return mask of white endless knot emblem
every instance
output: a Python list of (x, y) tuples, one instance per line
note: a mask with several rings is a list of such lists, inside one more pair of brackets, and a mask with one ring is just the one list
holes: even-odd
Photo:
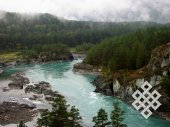
[(136, 109), (137, 110), (141, 110), (141, 114), (147, 119), (152, 113), (151, 108), (154, 110), (155, 110), (162, 104), (157, 100), (162, 96), (155, 90), (152, 92), (149, 91), (153, 88), (152, 87), (146, 80), (141, 86), (140, 89), (141, 87), (141, 91), (137, 90), (132, 94), (132, 96), (135, 100), (132, 104)]

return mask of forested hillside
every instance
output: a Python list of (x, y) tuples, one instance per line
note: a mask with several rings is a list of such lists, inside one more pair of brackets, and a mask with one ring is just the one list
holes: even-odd
[(103, 66), (105, 67), (112, 72), (112, 71), (122, 69), (136, 69), (141, 67), (147, 64), (149, 59), (150, 59), (151, 50), (160, 45), (165, 43), (170, 42), (170, 26), (166, 25), (166, 26), (159, 28), (150, 28), (146, 30), (140, 30), (136, 32), (116, 37), (112, 37), (104, 40), (99, 44), (92, 48), (89, 52), (84, 62), (92, 65)]
[(0, 50), (4, 50), (10, 49), (15, 50), (22, 49), (26, 47), (30, 47), (35, 44), (58, 43), (63, 43), (69, 46), (73, 47), (80, 44), (85, 43), (83, 42), (90, 43), (98, 43), (105, 38), (115, 36), (121, 35), (126, 33), (133, 32), (139, 29), (144, 29), (152, 27), (157, 27), (161, 26), (160, 24), (149, 22), (137, 22), (129, 23), (131, 22), (112, 23), (106, 22), (108, 23), (102, 22), (92, 22), (76, 21), (72, 21), (61, 19), (49, 14), (37, 14), (35, 15), (12, 13), (3, 12), (3, 16), (0, 20)]

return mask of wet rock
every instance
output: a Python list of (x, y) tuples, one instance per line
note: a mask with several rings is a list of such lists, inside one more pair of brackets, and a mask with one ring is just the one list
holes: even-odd
[(45, 96), (45, 100), (49, 101), (53, 101), (54, 99), (54, 97), (49, 96)]
[(28, 99), (32, 100), (37, 100), (39, 97), (37, 95), (34, 95)]
[(36, 108), (36, 105), (34, 104), (29, 105), (25, 104), (20, 104), (20, 106), (21, 108), (32, 109)]
[(54, 91), (50, 89), (51, 90), (48, 90), (44, 91), (44, 95), (49, 95), (53, 97), (56, 97), (60, 94), (56, 91)]
[(42, 94), (43, 93), (43, 89), (40, 87), (34, 86), (36, 87), (34, 87), (32, 92), (36, 93), (37, 94)]
[(100, 87), (104, 80), (105, 79), (101, 76), (97, 76), (92, 82), (93, 85), (97, 87)]
[(25, 88), (25, 93), (29, 93), (32, 92), (38, 94), (42, 94), (42, 89), (41, 91), (40, 87), (36, 87), (32, 85), (30, 85)]
[(54, 97), (58, 96), (60, 94), (56, 91), (54, 91), (51, 89), (51, 85), (49, 83), (45, 82), (41, 82), (37, 84), (34, 84), (34, 86), (32, 85), (27, 86), (25, 89), (25, 93), (29, 92), (27, 93), (32, 92), (37, 94), (41, 94), (48, 95)]
[(32, 85), (30, 85), (25, 88), (25, 93), (35, 92), (34, 91), (34, 86)]
[(29, 84), (30, 83), (28, 78), (23, 76), (23, 74), (21, 73), (14, 73), (16, 74), (12, 74), (11, 77), (14, 81), (17, 81), (24, 85)]
[(23, 89), (23, 84), (19, 82), (11, 82), (13, 83), (9, 83), (8, 85), (10, 89)]
[(25, 93), (29, 93), (32, 92), (38, 94), (42, 94), (43, 93), (41, 88), (37, 86), (30, 85), (25, 88)]
[(34, 84), (35, 88), (37, 89), (41, 89), (42, 92), (46, 90), (46, 89), (50, 89), (51, 87), (51, 85), (47, 82), (42, 81), (37, 84)]
[(112, 95), (112, 90), (110, 89), (105, 89), (105, 95)]
[(3, 89), (2, 87), (3, 92), (8, 92), (10, 89), (8, 87), (4, 87)]

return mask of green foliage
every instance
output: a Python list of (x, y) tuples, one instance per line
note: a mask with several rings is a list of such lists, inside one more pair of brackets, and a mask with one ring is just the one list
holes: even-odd
[(69, 106), (68, 104), (67, 106), (67, 103), (63, 96), (59, 96), (61, 97), (57, 97), (54, 101), (52, 105), (53, 108), (51, 113), (50, 114), (50, 122), (49, 127), (55, 127), (56, 125), (60, 127), (64, 127), (68, 125), (68, 116), (69, 114), (67, 110)]
[(168, 77), (164, 77), (162, 80), (162, 84), (161, 82), (163, 88), (168, 96), (170, 97), (170, 76), (166, 76)]
[(67, 46), (63, 44), (45, 44), (43, 45), (36, 45), (30, 49), (22, 50), (23, 51), (19, 54), (22, 56), (27, 59), (31, 58), (35, 58), (37, 59), (39, 57), (43, 58), (47, 60), (49, 59), (50, 60), (56, 60), (54, 59), (61, 56), (59, 55), (68, 55), (70, 54), (69, 50)]
[(69, 122), (70, 120), (69, 124), (70, 122), (70, 127), (81, 127), (80, 123), (82, 122), (82, 117), (80, 115), (79, 110), (74, 107), (76, 106), (72, 106), (69, 113)]
[(124, 110), (123, 112), (119, 106), (119, 102), (118, 101), (114, 103), (114, 109), (111, 113), (110, 118), (111, 122), (109, 122), (107, 112), (103, 109), (102, 108), (98, 111), (98, 115), (92, 118), (94, 119), (92, 120), (95, 124), (94, 127), (108, 127), (108, 126), (110, 127), (110, 125), (113, 127), (127, 127), (127, 125), (123, 123), (124, 117), (123, 117), (125, 113)]
[(83, 43), (83, 44), (76, 46), (75, 49), (76, 52), (80, 52), (85, 53), (91, 49), (94, 45), (95, 44), (89, 43)]
[(125, 124), (123, 124), (123, 119), (124, 121), (123, 115), (125, 114), (124, 110), (123, 112), (119, 106), (119, 102), (115, 102), (117, 103), (114, 103), (114, 109), (111, 113), (111, 121), (112, 127), (127, 127), (127, 125)]
[(74, 107), (76, 106), (72, 106), (70, 110), (69, 111), (69, 106), (63, 96), (59, 95), (61, 96), (56, 97), (54, 101), (53, 102), (52, 106), (52, 110), (51, 112), (47, 110), (46, 110), (42, 113), (40, 118), (39, 118), (37, 122), (38, 126), (39, 127), (44, 127), (42, 126), (49, 127), (57, 127), (55, 126), (60, 127), (81, 127), (81, 123), (80, 125), (82, 119), (79, 113), (79, 110)]
[(23, 122), (22, 120), (19, 124), (19, 125), (16, 126), (18, 127), (27, 127)]
[[(137, 22), (129, 23), (131, 22), (113, 23), (93, 22), (73, 21), (69, 21), (65, 20), (63, 21), (52, 15), (48, 14), (40, 14), (36, 16), (32, 16), (29, 20), (29, 18), (24, 18), (27, 16), (22, 16), (21, 14), (13, 13), (6, 13), (3, 18), (3, 19), (0, 20), (0, 50), (10, 50), (18, 50), (22, 49), (26, 47), (31, 47), (34, 45), (40, 44), (55, 43), (63, 43), (69, 46), (74, 47), (74, 46), (82, 44), (84, 42), (94, 43), (94, 44), (98, 43), (105, 38), (114, 36), (118, 36), (126, 33), (133, 32), (139, 29), (149, 28), (153, 26), (159, 26), (161, 25), (155, 23), (149, 22)], [(162, 35), (165, 33), (161, 33)]]
[(40, 119), (39, 117), (37, 121), (38, 127), (42, 127), (43, 126), (48, 127), (49, 123), (49, 116), (50, 112), (46, 109), (41, 113)]
[(103, 109), (102, 108), (98, 111), (98, 115), (92, 118), (94, 119), (91, 121), (95, 123), (94, 127), (104, 127), (110, 124), (109, 120), (108, 122), (108, 117), (107, 112)]
[(113, 71), (123, 69), (137, 69), (147, 64), (150, 58), (150, 56), (152, 49), (153, 49), (161, 44), (162, 44), (166, 43), (170, 41), (170, 28), (168, 25), (167, 27), (153, 28), (148, 29), (144, 30), (140, 30), (136, 32), (116, 37), (108, 38), (104, 40), (99, 44), (94, 47), (89, 51), (85, 60), (84, 61), (85, 63), (99, 66), (103, 66), (107, 67), (108, 70), (112, 72)]

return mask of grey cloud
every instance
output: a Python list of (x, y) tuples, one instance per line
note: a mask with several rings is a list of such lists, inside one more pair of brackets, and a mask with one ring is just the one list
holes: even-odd
[[(12, 0), (17, 2), (17, 4), (15, 3), (9, 2), (9, 0), (0, 0), (0, 9), (8, 11), (27, 12), (35, 13), (39, 12), (46, 13), (50, 13), (63, 18), (75, 20), (82, 20), (103, 21), (154, 21), (163, 23), (168, 22), (170, 22), (170, 1), (168, 0), (35, 0), (23, 0)], [(24, 8), (25, 4), (26, 2), (26, 8), (25, 6)], [(6, 3), (8, 2), (9, 4)]]

